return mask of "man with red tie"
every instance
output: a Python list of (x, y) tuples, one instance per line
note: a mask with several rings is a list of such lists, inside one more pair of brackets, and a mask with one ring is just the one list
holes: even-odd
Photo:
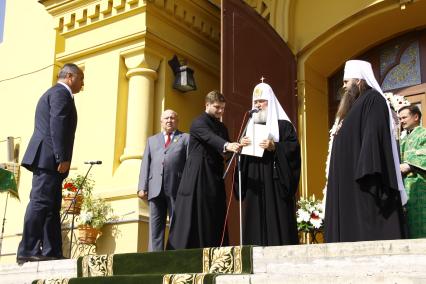
[(178, 130), (178, 114), (172, 110), (165, 110), (160, 118), (162, 130), (163, 131), (148, 138), (141, 166), (138, 190), (138, 196), (142, 199), (148, 199), (150, 216), (149, 223), (149, 251), (160, 251), (164, 250), (165, 229), (168, 215), (171, 223), (174, 213), (174, 207), (176, 196), (182, 173), (186, 161), (189, 136), (187, 133), (183, 133)]

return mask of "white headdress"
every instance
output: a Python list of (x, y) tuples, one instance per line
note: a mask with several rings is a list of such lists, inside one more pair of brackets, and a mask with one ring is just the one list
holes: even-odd
[[(395, 132), (392, 114), (388, 101), (384, 95), (383, 92), (374, 75), (371, 64), (368, 62), (360, 60), (350, 60), (346, 62), (344, 72), (344, 79), (364, 79), (369, 86), (376, 90), (382, 95), (386, 102), (388, 107), (389, 117), (389, 127), (391, 135), (391, 138), (395, 137)], [(408, 198), (403, 184), (400, 169), (399, 157), (398, 150), (395, 139), (391, 139), (393, 157), (397, 180), (398, 184), (398, 188), (400, 192), (401, 197), (401, 201), (403, 205), (407, 202)]]
[[(253, 93), (252, 100), (252, 106), (254, 109), (254, 102), (257, 100), (268, 100), (268, 111), (267, 115), (266, 126), (272, 138), (275, 142), (279, 142), (279, 133), (278, 120), (286, 120), (291, 122), (288, 116), (278, 101), (272, 89), (268, 84), (264, 83), (260, 83), (255, 86)], [(248, 127), (247, 132), (249, 133), (253, 126), (253, 120), (252, 117), (248, 123)]]

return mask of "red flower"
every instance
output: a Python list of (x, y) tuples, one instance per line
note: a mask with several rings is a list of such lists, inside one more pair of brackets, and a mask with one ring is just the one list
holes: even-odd
[(311, 214), (311, 219), (319, 219), (319, 216), (317, 215), (313, 212)]
[(63, 187), (65, 189), (69, 189), (74, 187), (73, 183), (65, 183)]

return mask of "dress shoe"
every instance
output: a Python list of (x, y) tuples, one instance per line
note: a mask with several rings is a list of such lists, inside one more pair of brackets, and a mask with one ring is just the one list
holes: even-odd
[(20, 266), (21, 265), (26, 262), (31, 262), (40, 261), (41, 257), (42, 256), (17, 256), (17, 262)]
[(57, 260), (68, 259), (68, 258), (61, 256), (40, 256), (40, 260), (38, 261), (44, 261)]

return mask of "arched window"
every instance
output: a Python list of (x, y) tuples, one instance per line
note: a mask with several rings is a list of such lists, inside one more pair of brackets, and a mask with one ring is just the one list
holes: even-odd
[[(421, 90), (415, 91), (419, 94), (423, 94), (426, 87), (426, 29), (410, 32), (397, 37), (375, 47), (351, 59), (360, 59), (368, 61), (372, 64), (373, 70), (377, 80), (384, 92), (388, 92), (399, 93), (405, 90), (418, 86)], [(331, 127), (333, 123), (340, 99), (337, 94), (340, 87), (342, 87), (343, 73), (344, 65), (328, 78), (329, 97), (329, 126)], [(426, 95), (418, 95), (425, 101), (426, 101)], [(408, 94), (400, 93), (405, 96)]]
[(398, 89), (415, 85), (421, 84), (421, 70), (420, 66), (419, 43), (418, 39), (410, 42), (398, 41), (382, 49), (380, 53), (380, 78), (382, 78), (381, 87), (384, 92), (386, 91)]

